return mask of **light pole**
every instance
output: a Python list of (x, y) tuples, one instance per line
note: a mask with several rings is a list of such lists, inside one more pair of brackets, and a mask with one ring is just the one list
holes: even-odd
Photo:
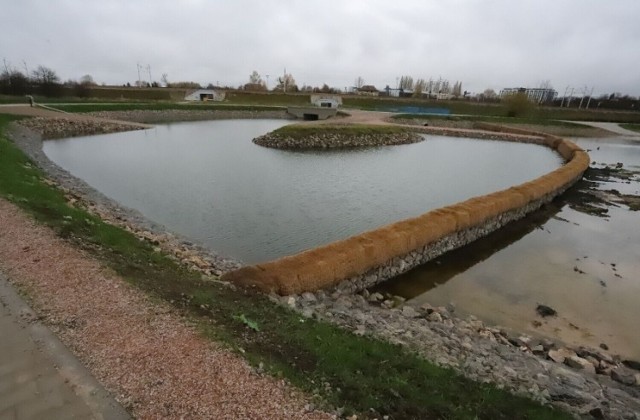
[(590, 91), (588, 100), (586, 105), (586, 109), (588, 109), (590, 104), (594, 88), (592, 85), (591, 91)]

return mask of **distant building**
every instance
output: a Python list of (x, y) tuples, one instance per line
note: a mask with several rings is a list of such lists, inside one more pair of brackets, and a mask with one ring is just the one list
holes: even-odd
[(248, 91), (253, 91), (260, 92), (258, 91), (266, 92), (267, 90), (266, 84), (262, 83), (248, 83), (243, 86), (243, 90)]
[(453, 95), (449, 93), (440, 92), (435, 95), (437, 100), (450, 100), (453, 96)]
[(554, 89), (544, 88), (525, 88), (521, 87), (519, 88), (505, 88), (500, 91), (500, 97), (503, 98), (507, 96), (519, 93), (524, 93), (533, 102), (538, 103), (542, 103), (551, 102), (557, 97), (558, 93)]
[(372, 85), (363, 85), (363, 86), (357, 89), (356, 92), (357, 95), (374, 96), (379, 96), (379, 91)]
[(221, 101), (225, 99), (225, 94), (226, 93), (210, 89), (200, 89), (193, 91), (186, 95), (185, 98), (186, 101)]
[(392, 88), (387, 85), (384, 89), (384, 93), (386, 96), (393, 97), (400, 97), (401, 95), (402, 90), (397, 88)]
[(326, 108), (338, 108), (342, 103), (342, 99), (339, 95), (319, 94), (311, 94), (310, 99), (311, 103), (316, 106)]

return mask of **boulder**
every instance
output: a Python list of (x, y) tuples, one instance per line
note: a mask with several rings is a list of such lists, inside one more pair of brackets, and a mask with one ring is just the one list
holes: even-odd
[(623, 362), (622, 363), (629, 368), (635, 370), (640, 371), (640, 362), (632, 360), (623, 360)]
[(408, 305), (404, 305), (402, 308), (402, 312), (403, 316), (410, 318), (415, 318), (419, 316), (420, 315), (413, 307)]
[(308, 302), (316, 302), (316, 297), (313, 293), (307, 292), (305, 292), (301, 295), (304, 300)]
[(592, 363), (587, 360), (576, 355), (577, 356), (570, 356), (565, 358), (564, 363), (569, 366), (573, 368), (583, 370), (590, 373), (595, 374), (596, 372), (595, 367)]
[(433, 312), (429, 314), (426, 319), (429, 321), (434, 322), (442, 322), (443, 320), (441, 315), (437, 312)]
[(536, 312), (542, 317), (556, 316), (557, 315), (557, 311), (547, 305), (539, 304), (536, 308)]
[(576, 353), (571, 350), (565, 348), (561, 348), (557, 350), (551, 350), (547, 353), (549, 358), (555, 362), (558, 363), (564, 363), (566, 358), (573, 356), (577, 356)]
[(624, 367), (619, 367), (612, 370), (611, 373), (611, 377), (613, 380), (626, 385), (636, 385), (636, 378), (634, 373), (630, 370)]

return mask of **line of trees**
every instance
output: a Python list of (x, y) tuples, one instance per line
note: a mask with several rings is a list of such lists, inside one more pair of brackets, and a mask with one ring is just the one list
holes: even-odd
[[(295, 92), (314, 93), (341, 93), (341, 89), (334, 88), (329, 86), (325, 83), (320, 87), (315, 87), (307, 85), (299, 87), (291, 73), (284, 73), (283, 75), (276, 78), (276, 85), (270, 90), (276, 92), (297, 93)], [(261, 91), (265, 92), (269, 90), (267, 83), (258, 72), (254, 70), (249, 76), (249, 82), (239, 87), (243, 90), (259, 92)]]
[(63, 85), (60, 81), (59, 77), (55, 71), (47, 67), (40, 65), (34, 70), (30, 74), (26, 74), (19, 70), (11, 66), (5, 62), (0, 77), (0, 94), (15, 95), (38, 94), (46, 96), (57, 96), (61, 94)]
[(427, 79), (421, 78), (414, 80), (413, 76), (405, 75), (398, 78), (398, 84), (397, 88), (404, 92), (409, 92), (414, 97), (421, 97), (423, 96), (434, 97), (438, 95), (447, 95), (454, 98), (464, 97), (468, 96), (468, 92), (462, 90), (462, 81), (457, 81), (451, 85), (449, 81), (440, 77), (437, 80), (432, 78)]

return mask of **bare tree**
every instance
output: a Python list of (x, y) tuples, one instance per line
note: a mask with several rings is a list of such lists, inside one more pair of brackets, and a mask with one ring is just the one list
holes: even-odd
[(443, 80), (444, 79), (440, 78), (438, 80), (434, 82), (432, 92), (438, 94), (438, 93), (442, 93), (442, 88)]
[(441, 83), (439, 93), (448, 94), (451, 92), (450, 84), (448, 80), (444, 79), (446, 80), (442, 80)]
[(483, 90), (482, 96), (486, 99), (496, 99), (498, 96), (496, 92), (492, 89), (490, 88)]
[(401, 76), (399, 84), (399, 88), (403, 90), (410, 90), (414, 88), (414, 84), (413, 77), (409, 76)]
[(425, 89), (430, 97), (433, 92), (434, 92), (435, 88), (435, 83), (431, 77), (428, 82), (427, 81)]
[(451, 93), (452, 93), (453, 96), (457, 98), (461, 96), (462, 94), (462, 83), (459, 81), (457, 81), (454, 85)]
[(260, 75), (257, 71), (254, 70), (249, 77), (249, 83), (254, 84), (261, 84), (263, 83), (262, 79)]
[(285, 92), (296, 92), (299, 90), (294, 78), (290, 73), (286, 73), (277, 79), (277, 84), (274, 90), (279, 90)]
[(34, 82), (41, 85), (50, 85), (59, 83), (60, 80), (58, 76), (55, 71), (51, 69), (44, 66), (40, 65), (32, 73), (32, 77)]
[(11, 68), (5, 65), (5, 69), (0, 74), (0, 93), (11, 95), (22, 95), (28, 93), (30, 90), (30, 84), (27, 76), (19, 71)]
[(63, 93), (62, 86), (59, 78), (55, 71), (44, 66), (38, 66), (32, 73), (32, 80), (37, 92), (45, 96), (59, 96)]
[(426, 83), (425, 79), (419, 78), (414, 84), (414, 91), (413, 96), (416, 97), (421, 97), (427, 86), (427, 81)]
[(360, 76), (358, 76), (355, 80), (354, 85), (357, 89), (361, 89), (365, 82), (363, 78)]
[(86, 86), (95, 86), (96, 84), (92, 76), (88, 74), (86, 74), (80, 78), (80, 84)]

